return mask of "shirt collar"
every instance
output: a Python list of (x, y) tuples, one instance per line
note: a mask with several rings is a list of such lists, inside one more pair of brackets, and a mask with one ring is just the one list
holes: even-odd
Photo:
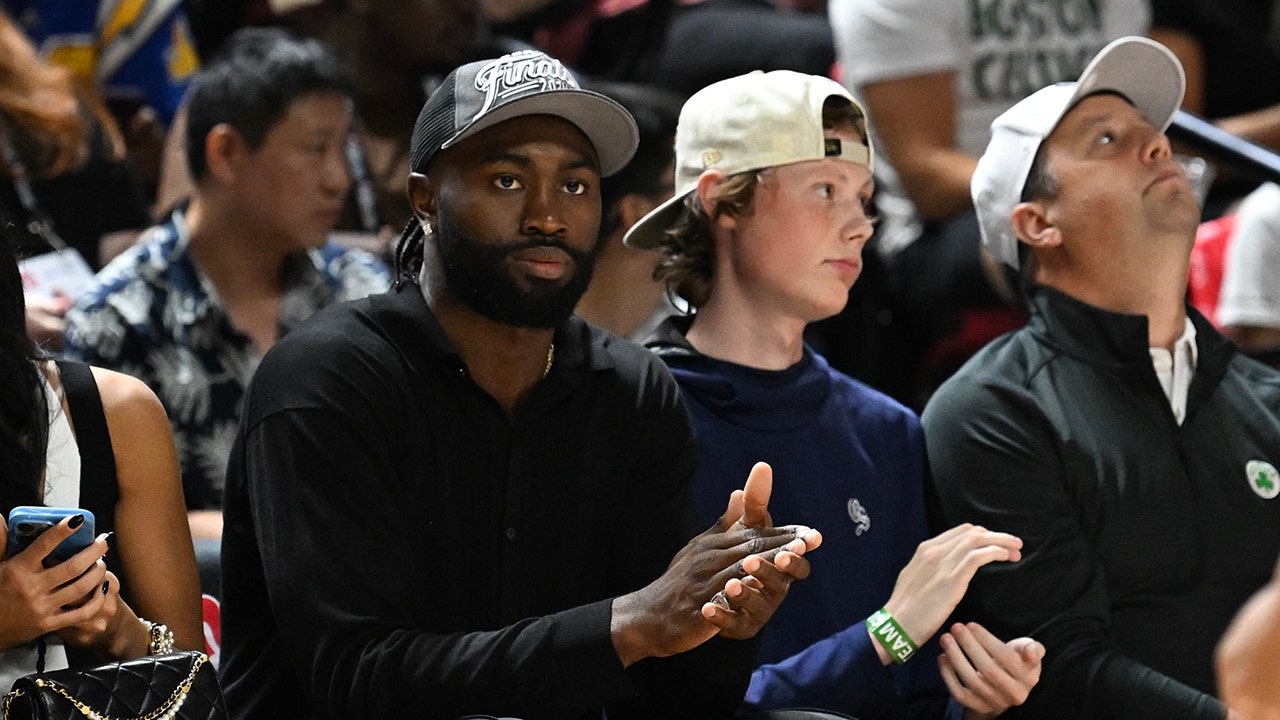
[[(1109, 312), (1085, 303), (1054, 289), (1042, 286), (1036, 289), (1030, 300), (1033, 313), (1027, 328), (1034, 336), (1057, 352), (1097, 365), (1138, 370), (1151, 367), (1147, 316)], [(1195, 407), (1201, 398), (1210, 394), (1226, 374), (1228, 368), (1238, 349), (1192, 306), (1188, 305), (1186, 309), (1188, 319), (1194, 327), (1194, 334), (1189, 338), (1195, 347), (1195, 366), (1188, 394), (1188, 406)]]
[[(192, 315), (196, 319), (211, 317), (220, 318), (225, 315), (224, 307), (211, 280), (195, 263), (190, 252), (190, 233), (185, 217), (186, 203), (174, 209), (164, 229), (168, 236), (162, 239), (162, 253), (167, 259), (167, 273), (179, 280), (170, 287), (188, 287)], [(332, 303), (335, 293), (323, 271), (324, 261), (317, 249), (309, 249), (296, 252), (286, 257), (282, 269), (285, 287), (279, 321), (282, 335), (322, 308)]]
[[(591, 369), (607, 369), (615, 366), (616, 362), (609, 350), (609, 346), (620, 339), (591, 326), (580, 318), (573, 314), (555, 330), (553, 341), (555, 345), (555, 358), (549, 377), (556, 377), (558, 368), (580, 367), (585, 366)], [(422, 280), (425, 270), (412, 282), (406, 280), (403, 284), (415, 287), (392, 289), (392, 294), (416, 295), (425, 306), (425, 329), (433, 354), (455, 364), (462, 370), (464, 366), (454, 344), (442, 327), (431, 308), (426, 285)]]
[(1181, 424), (1186, 414), (1188, 391), (1195, 373), (1198, 357), (1195, 327), (1188, 316), (1185, 320), (1184, 332), (1173, 344), (1172, 350), (1161, 347), (1150, 347), (1149, 352), (1154, 370), (1177, 422)]
[(1147, 351), (1149, 340), (1147, 316), (1113, 312), (1090, 305), (1053, 288), (1038, 287), (1031, 299), (1033, 313), (1029, 325), (1031, 330), (1060, 352), (1091, 362), (1106, 365), (1132, 365), (1137, 363), (1148, 364), (1151, 360)]

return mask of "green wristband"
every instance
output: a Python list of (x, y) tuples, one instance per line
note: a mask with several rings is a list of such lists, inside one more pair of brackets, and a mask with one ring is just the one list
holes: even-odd
[(872, 636), (890, 655), (896, 663), (904, 663), (918, 650), (918, 646), (906, 633), (887, 609), (882, 608), (867, 619), (866, 624)]

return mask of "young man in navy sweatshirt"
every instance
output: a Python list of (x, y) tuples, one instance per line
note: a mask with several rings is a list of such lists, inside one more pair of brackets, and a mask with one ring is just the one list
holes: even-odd
[(942, 639), (941, 678), (935, 657), (906, 660), (945, 623), (979, 565), (1020, 559), (1020, 539), (965, 524), (926, 542), (924, 444), (917, 416), (891, 399), (837, 372), (802, 342), (805, 325), (840, 312), (862, 267), (861, 252), (871, 235), (872, 153), (864, 112), (844, 88), (827, 78), (784, 72), (747, 74), (709, 86), (686, 102), (677, 130), (676, 197), (638, 222), (625, 240), (634, 247), (662, 249), (661, 275), (698, 313), (670, 320), (648, 344), (670, 365), (692, 414), (698, 442), (699, 472), (694, 491), (705, 518), (714, 515), (714, 503), (754, 461), (768, 461), (776, 473), (770, 510), (775, 518), (820, 518), (827, 548), (813, 560), (813, 578), (796, 587), (764, 633), (763, 650), (747, 696), (748, 704), (763, 708), (807, 706), (843, 711), (863, 718), (941, 717), (947, 709), (947, 688), (974, 718), (998, 713), (1021, 700), (1038, 676), (1041, 647), (1026, 637), (1005, 644), (975, 624), (954, 626)]

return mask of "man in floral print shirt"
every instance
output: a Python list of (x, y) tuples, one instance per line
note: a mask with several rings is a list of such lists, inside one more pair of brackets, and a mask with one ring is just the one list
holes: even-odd
[(220, 537), (223, 478), (245, 390), (261, 356), (285, 333), (326, 305), (384, 290), (390, 285), (386, 267), (372, 255), (327, 243), (350, 184), (344, 153), (352, 119), (350, 78), (339, 62), (316, 42), (294, 40), (278, 30), (252, 29), (233, 37), (225, 53), (198, 76), (189, 99), (188, 157), (196, 187), (191, 200), (111, 263), (96, 277), (96, 285), (68, 314), (67, 355), (139, 377), (156, 391), (170, 416), (181, 461), (185, 493), (195, 538)]

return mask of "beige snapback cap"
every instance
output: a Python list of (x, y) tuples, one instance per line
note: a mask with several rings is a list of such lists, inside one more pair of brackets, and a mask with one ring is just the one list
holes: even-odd
[(756, 71), (711, 84), (688, 99), (680, 112), (675, 142), (675, 196), (646, 215), (625, 233), (624, 243), (633, 248), (649, 249), (657, 246), (667, 228), (674, 222), (686, 197), (696, 190), (699, 177), (708, 169), (718, 169), (729, 175), (806, 161), (835, 157), (872, 167), (874, 153), (871, 145), (825, 138), (821, 111), (826, 100), (834, 95), (848, 100), (865, 119), (865, 111), (843, 86), (829, 78), (782, 70), (768, 72)]

